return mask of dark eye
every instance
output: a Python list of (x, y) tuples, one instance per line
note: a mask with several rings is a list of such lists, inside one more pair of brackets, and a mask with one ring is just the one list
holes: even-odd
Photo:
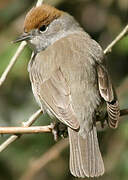
[(48, 28), (47, 27), (46, 25), (42, 25), (39, 29), (42, 33), (44, 31)]

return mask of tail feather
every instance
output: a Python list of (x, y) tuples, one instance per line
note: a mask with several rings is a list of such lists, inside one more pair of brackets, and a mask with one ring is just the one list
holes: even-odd
[(97, 177), (103, 174), (104, 172), (104, 165), (99, 148), (97, 137), (96, 129), (94, 126), (93, 128), (84, 139), (79, 133), (75, 131), (70, 128), (68, 128), (69, 135), (70, 149), (70, 170), (73, 175), (77, 177)]
[(109, 126), (112, 128), (117, 128), (118, 126), (120, 113), (120, 109), (118, 100), (117, 100), (112, 103), (107, 103), (108, 118)]
[(78, 144), (78, 139), (76, 135), (75, 137), (75, 131), (72, 131), (72, 133), (69, 129), (69, 134), (70, 132), (72, 137), (73, 135), (73, 137), (70, 142), (71, 143), (70, 148), (70, 152), (73, 152), (71, 153), (70, 154), (70, 160), (71, 158), (70, 163), (70, 167), (71, 173), (77, 177), (84, 177), (84, 175), (83, 168), (81, 168), (82, 164), (82, 162), (80, 150)]

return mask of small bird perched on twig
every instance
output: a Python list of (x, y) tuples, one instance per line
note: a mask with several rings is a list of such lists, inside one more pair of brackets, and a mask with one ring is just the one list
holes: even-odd
[(115, 128), (118, 126), (119, 112), (119, 104), (109, 76), (104, 61), (104, 55), (102, 49), (99, 44), (95, 41), (85, 32), (71, 15), (48, 5), (44, 4), (38, 7), (33, 7), (26, 16), (24, 24), (24, 33), (14, 42), (19, 42), (25, 40), (29, 43), (32, 48), (34, 53), (28, 66), (33, 93), (40, 107), (49, 114), (55, 117), (68, 127), (69, 140), (70, 146), (70, 170), (73, 175), (77, 177), (96, 177), (102, 175), (104, 172), (104, 165), (99, 148), (95, 123), (96, 121), (96, 112), (100, 113), (100, 109), (105, 101), (108, 114), (108, 123), (110, 127)]

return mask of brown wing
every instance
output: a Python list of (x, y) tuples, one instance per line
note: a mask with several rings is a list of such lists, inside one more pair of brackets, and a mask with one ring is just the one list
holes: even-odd
[(108, 73), (105, 67), (106, 66), (104, 66), (100, 64), (98, 64), (97, 67), (98, 78), (99, 90), (101, 95), (106, 102), (107, 104), (108, 118), (109, 126), (113, 128), (116, 128), (118, 125), (119, 118), (120, 114), (120, 110), (118, 101), (113, 88), (112, 85), (112, 84), (108, 75)]
[(73, 129), (77, 129), (79, 128), (79, 124), (77, 120), (71, 104), (71, 99), (70, 90), (66, 81), (60, 69), (59, 69), (55, 71), (50, 78), (43, 83), (40, 88), (40, 97), (53, 114), (61, 121), (65, 124)]

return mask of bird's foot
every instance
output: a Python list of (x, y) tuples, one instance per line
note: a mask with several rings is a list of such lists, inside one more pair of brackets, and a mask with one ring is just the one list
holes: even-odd
[(56, 141), (60, 138), (58, 137), (66, 138), (68, 135), (67, 126), (59, 122), (53, 122), (52, 124), (51, 122), (52, 129), (52, 133), (54, 137), (54, 140)]
[(101, 127), (103, 130), (106, 126), (107, 123), (108, 125), (107, 117), (107, 113), (103, 113), (101, 112), (98, 114), (97, 112), (96, 117), (96, 121), (99, 122), (100, 122)]

